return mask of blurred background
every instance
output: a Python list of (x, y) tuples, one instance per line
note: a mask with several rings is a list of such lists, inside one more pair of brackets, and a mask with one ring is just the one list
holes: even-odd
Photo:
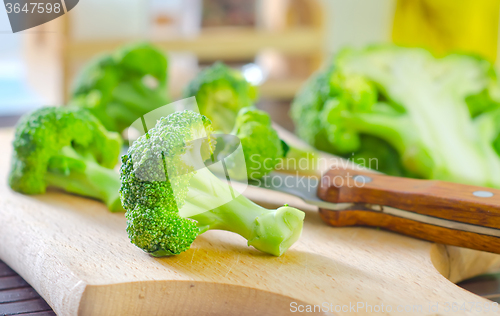
[(62, 17), (37, 27), (15, 34), (11, 33), (6, 11), (0, 9), (0, 125), (12, 124), (20, 114), (38, 106), (64, 104), (69, 94), (74, 77), (85, 63), (95, 56), (116, 49), (128, 41), (149, 40), (169, 55), (169, 79), (169, 94), (173, 100), (180, 97), (183, 87), (203, 68), (218, 60), (242, 71), (247, 80), (259, 86), (260, 98), (258, 106), (267, 110), (282, 125), (291, 130), (291, 122), (286, 115), (290, 101), (304, 81), (334, 53), (343, 46), (363, 46), (369, 43), (392, 42), (409, 46), (425, 46), (436, 54), (457, 50), (481, 54), (491, 61), (497, 61), (499, 0), (439, 0), (276, 0), (272, 1), (256, 0), (129, 0), (117, 1), (84, 0)]

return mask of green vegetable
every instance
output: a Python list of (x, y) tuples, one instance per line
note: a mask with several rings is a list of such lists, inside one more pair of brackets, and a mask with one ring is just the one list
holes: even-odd
[(71, 104), (78, 107), (87, 108), (101, 121), (108, 130), (121, 132), (144, 114), (169, 103), (167, 95), (167, 60), (164, 54), (150, 44), (141, 43), (122, 48), (108, 55), (101, 56), (89, 63), (79, 75), (73, 88)]
[[(234, 128), (231, 134), (237, 136), (241, 143), (244, 154), (246, 169), (245, 178), (254, 179), (259, 179), (273, 171), (283, 158), (284, 154), (283, 145), (277, 133), (272, 127), (269, 115), (265, 112), (252, 107), (242, 108), (238, 114)], [(243, 175), (235, 174), (231, 174), (231, 177), (239, 180), (243, 179)], [(229, 158), (225, 160), (230, 166), (235, 163)]]
[(102, 124), (86, 110), (57, 107), (45, 107), (37, 110), (24, 116), (17, 125), (13, 145), (14, 149), (9, 179), (9, 185), (13, 190), (27, 194), (44, 194), (47, 187), (59, 188), (69, 192), (102, 200), (111, 211), (123, 211), (120, 201), (119, 192), (120, 184), (118, 174), (112, 169), (117, 163), (122, 141), (118, 133), (106, 131)]
[(248, 244), (262, 251), (278, 256), (284, 253), (300, 236), (304, 217), (304, 213), (292, 207), (284, 206), (274, 210), (269, 210), (255, 204), (240, 194), (236, 196), (231, 187), (221, 181), (205, 167), (204, 161), (212, 156), (214, 148), (211, 123), (206, 117), (191, 111), (185, 111), (174, 113), (159, 120), (155, 126), (134, 142), (122, 159), (121, 176), (122, 185), (120, 191), (127, 218), (127, 232), (132, 243), (154, 256), (177, 255), (187, 250), (198, 235), (210, 229), (221, 229), (239, 234), (248, 240)]
[(375, 46), (357, 50), (345, 50), (338, 55), (331, 66), (315, 75), (301, 90), (293, 102), (291, 114), (297, 126), (297, 132), (300, 137), (318, 148), (347, 157), (380, 157), (380, 171), (417, 177), (444, 180), (484, 186), (500, 187), (500, 159), (497, 152), (499, 135), (500, 87), (493, 66), (482, 58), (457, 54), (437, 59), (424, 49), (389, 46)]
[(221, 62), (217, 62), (203, 71), (194, 79), (189, 83), (184, 92), (184, 98), (195, 96), (201, 114), (207, 116), (212, 122), (214, 130), (226, 133), (231, 132), (235, 123), (236, 117), (239, 110), (245, 107), (253, 105), (257, 97), (257, 92), (256, 88), (246, 81), (244, 77), (237, 71), (230, 68)]
[[(303, 174), (310, 174), (317, 164), (317, 152), (309, 150), (305, 150), (290, 146), (284, 141), (280, 139), (272, 124), (269, 114), (257, 109), (253, 106), (256, 96), (256, 88), (250, 85), (240, 73), (218, 62), (199, 74), (188, 86), (184, 97), (195, 96), (201, 113), (210, 119), (215, 130), (235, 135), (240, 138), (246, 162), (247, 175), (249, 179), (257, 179), (261, 178), (277, 168), (281, 171), (289, 172), (293, 171)], [(308, 167), (305, 169), (299, 168), (298, 160), (306, 160), (300, 165)], [(236, 179), (241, 179), (243, 174), (230, 174)]]

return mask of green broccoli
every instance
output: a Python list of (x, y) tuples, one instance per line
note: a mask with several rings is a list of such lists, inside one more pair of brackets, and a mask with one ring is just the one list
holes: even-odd
[[(294, 147), (281, 140), (273, 127), (269, 114), (254, 107), (253, 102), (256, 96), (256, 87), (251, 86), (240, 73), (218, 62), (199, 74), (188, 86), (185, 93), (185, 97), (196, 96), (200, 112), (211, 120), (215, 130), (235, 135), (240, 138), (244, 153), (248, 179), (260, 179), (276, 168), (285, 172), (296, 172), (309, 175), (317, 165), (317, 152), (310, 150), (305, 150)], [(300, 169), (297, 161), (306, 159), (307, 163), (302, 163), (307, 169)], [(242, 174), (232, 174), (236, 179), (242, 179)]]
[(210, 119), (191, 111), (175, 112), (159, 120), (155, 126), (134, 142), (122, 159), (120, 191), (123, 205), (127, 212), (127, 232), (132, 243), (154, 256), (177, 255), (187, 250), (198, 235), (210, 229), (226, 230), (239, 234), (248, 240), (248, 244), (262, 251), (278, 256), (282, 254), (300, 237), (305, 213), (286, 205), (275, 210), (269, 210), (255, 204), (242, 195), (236, 195), (233, 189), (214, 175), (205, 166), (205, 160), (213, 157), (214, 143)]
[(17, 125), (13, 145), (14, 150), (9, 178), (9, 185), (13, 190), (26, 194), (44, 194), (47, 187), (59, 188), (68, 192), (103, 200), (111, 211), (123, 211), (119, 195), (120, 182), (118, 173), (112, 169), (117, 164), (122, 142), (119, 134), (105, 130), (101, 123), (86, 110), (57, 107), (45, 107), (23, 116)]
[(332, 152), (331, 147), (329, 145), (327, 132), (321, 126), (320, 117), (319, 113), (330, 95), (330, 90), (329, 77), (333, 67), (329, 67), (314, 74), (302, 87), (293, 100), (290, 113), (295, 125), (297, 135), (311, 145), (320, 150), (328, 152)]
[[(273, 171), (283, 158), (284, 156), (283, 144), (277, 133), (272, 127), (269, 115), (265, 112), (252, 107), (248, 107), (240, 110), (238, 114), (234, 128), (231, 134), (237, 136), (241, 143), (244, 155), (246, 168), (245, 178), (242, 174), (230, 174), (234, 179), (241, 180), (244, 178), (253, 179), (259, 179)], [(228, 166), (233, 166), (232, 156), (227, 159)], [(238, 171), (239, 168), (232, 168), (228, 169)], [(223, 155), (227, 154), (223, 151)]]
[(493, 66), (481, 58), (466, 55), (456, 54), (437, 59), (424, 49), (389, 46), (373, 46), (358, 50), (347, 49), (337, 55), (332, 66), (320, 72), (303, 87), (293, 102), (291, 113), (296, 124), (298, 135), (318, 148), (347, 157), (382, 157), (379, 171), (395, 173), (422, 178), (438, 179), (483, 186), (500, 187), (500, 161), (495, 145), (499, 135), (500, 87)]
[(140, 43), (122, 48), (110, 54), (101, 56), (90, 62), (78, 76), (73, 88), (71, 105), (88, 109), (99, 119), (108, 130), (120, 132), (120, 133), (143, 115), (159, 107), (169, 103), (167, 95), (167, 70), (168, 64), (166, 56), (156, 48), (149, 44)]
[[(308, 151), (289, 146), (285, 141), (281, 140), (277, 132), (273, 127), (269, 114), (254, 107), (247, 107), (240, 110), (237, 116), (235, 126), (231, 134), (237, 137), (242, 146), (245, 162), (245, 170), (237, 166), (240, 157), (236, 155), (230, 155), (235, 148), (234, 139), (225, 144), (226, 148), (219, 153), (219, 157), (227, 157), (226, 162), (228, 165), (228, 172), (233, 179), (242, 180), (247, 178), (251, 180), (257, 180), (267, 175), (274, 170), (288, 173), (293, 172), (304, 175), (316, 174), (318, 165), (316, 152)], [(219, 174), (223, 170), (218, 170)]]
[(228, 133), (233, 129), (238, 111), (243, 108), (252, 105), (257, 97), (257, 92), (256, 88), (246, 81), (244, 77), (237, 71), (230, 68), (221, 62), (217, 62), (203, 71), (194, 79), (189, 83), (184, 92), (184, 98), (195, 96), (198, 105), (200, 113), (208, 117), (212, 122), (214, 131)]

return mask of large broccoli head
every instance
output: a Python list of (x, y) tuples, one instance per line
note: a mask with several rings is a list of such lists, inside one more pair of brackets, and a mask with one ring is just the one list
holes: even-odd
[(44, 107), (24, 116), (17, 125), (13, 145), (14, 149), (9, 179), (9, 184), (13, 190), (27, 194), (40, 194), (45, 193), (47, 187), (56, 187), (74, 193), (101, 199), (113, 210), (121, 210), (118, 192), (119, 186), (118, 174), (112, 170), (117, 162), (122, 142), (120, 136), (116, 133), (107, 131), (98, 120), (87, 111), (82, 109), (73, 109), (58, 107)]
[(89, 109), (104, 125), (108, 130), (121, 132), (144, 114), (168, 103), (167, 90), (167, 70), (168, 64), (166, 56), (156, 48), (149, 44), (139, 43), (122, 48), (110, 54), (101, 56), (90, 62), (77, 77), (73, 89), (71, 104)]
[(490, 63), (478, 57), (456, 54), (437, 59), (424, 49), (389, 46), (375, 46), (357, 50), (345, 50), (337, 55), (332, 65), (306, 84), (293, 102), (291, 114), (297, 126), (298, 135), (321, 149), (349, 157), (372, 157), (378, 159), (379, 170), (426, 178), (432, 178), (486, 186), (500, 187), (500, 179), (497, 175), (499, 160), (492, 145), (499, 134), (496, 120), (500, 97), (500, 90), (496, 75)]
[(184, 97), (188, 97), (195, 96), (199, 107), (200, 113), (206, 116), (212, 121), (212, 125), (215, 131), (229, 133), (233, 128), (236, 117), (240, 109), (252, 105), (257, 97), (257, 93), (256, 88), (246, 81), (244, 77), (237, 71), (230, 68), (221, 62), (218, 62), (204, 70), (194, 79), (189, 83), (184, 92)]
[(213, 157), (214, 144), (210, 122), (206, 117), (191, 111), (183, 111), (174, 113), (158, 121), (157, 125), (133, 143), (127, 154), (122, 157), (121, 178), (122, 185), (120, 191), (127, 218), (127, 231), (132, 242), (145, 251), (155, 256), (176, 255), (187, 250), (198, 234), (210, 229), (221, 229), (238, 233), (247, 239), (249, 244), (263, 251), (277, 255), (282, 254), (300, 235), (304, 213), (287, 206), (274, 210), (268, 210), (256, 205), (235, 191), (212, 174), (204, 165), (205, 160)]

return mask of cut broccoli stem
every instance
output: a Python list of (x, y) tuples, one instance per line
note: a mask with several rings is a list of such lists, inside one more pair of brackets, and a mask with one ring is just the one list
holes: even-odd
[(252, 246), (261, 251), (278, 256), (282, 255), (293, 243), (299, 239), (301, 233), (301, 229), (304, 217), (304, 213), (292, 207), (283, 206), (275, 210), (270, 210), (262, 207), (252, 202), (242, 195), (213, 210), (189, 217), (198, 222), (201, 233), (207, 230), (216, 229), (230, 231), (238, 234), (247, 239), (249, 246)]
[(70, 146), (66, 146), (62, 151), (62, 156), (58, 156), (58, 158), (73, 160), (78, 159), (78, 164), (84, 168), (69, 168), (63, 172), (59, 170), (53, 171), (49, 169), (45, 176), (45, 179), (48, 186), (62, 189), (68, 192), (94, 198), (103, 201), (112, 212), (119, 212), (124, 211), (119, 195), (120, 183), (118, 175), (116, 171), (101, 166), (91, 158), (87, 158), (77, 152)]
[[(269, 210), (254, 203), (244, 196), (230, 190), (234, 190), (230, 185), (223, 182), (207, 169), (197, 170), (198, 175), (191, 180), (190, 191), (186, 200), (188, 206), (181, 213), (195, 214), (187, 217), (197, 221), (201, 233), (213, 229), (226, 230), (239, 234), (248, 240), (248, 244), (264, 252), (279, 256), (285, 252), (300, 236), (305, 213), (292, 207), (284, 206), (274, 210)], [(222, 204), (225, 198), (231, 201), (207, 211), (207, 206)], [(237, 196), (231, 200), (230, 195)]]

